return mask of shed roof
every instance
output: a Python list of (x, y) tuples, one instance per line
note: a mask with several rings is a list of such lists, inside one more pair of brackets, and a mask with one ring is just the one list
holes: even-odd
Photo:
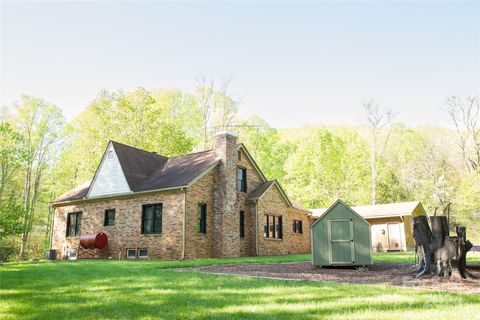
[[(420, 201), (414, 201), (410, 202), (394, 203), (373, 205), (359, 206), (355, 206), (351, 207), (352, 209), (363, 217), (367, 219), (377, 218), (409, 216), (412, 215), (416, 208), (421, 205)], [(313, 217), (317, 218), (321, 216), (322, 214), (328, 210), (328, 208), (321, 208), (317, 209), (311, 209)]]

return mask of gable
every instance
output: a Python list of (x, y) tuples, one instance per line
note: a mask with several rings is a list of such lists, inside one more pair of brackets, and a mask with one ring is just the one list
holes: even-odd
[(317, 223), (318, 223), (326, 217), (335, 212), (335, 210), (339, 210), (337, 209), (343, 210), (341, 209), (346, 210), (352, 214), (358, 217), (360, 220), (369, 225), (369, 222), (363, 217), (353, 209), (342, 201), (342, 200), (339, 199), (335, 201), (333, 205), (332, 205), (319, 217), (317, 219), (311, 226), (312, 229)]
[(110, 142), (95, 175), (87, 195), (87, 198), (103, 196), (108, 195), (129, 193), (132, 192), (128, 183), (114, 147)]

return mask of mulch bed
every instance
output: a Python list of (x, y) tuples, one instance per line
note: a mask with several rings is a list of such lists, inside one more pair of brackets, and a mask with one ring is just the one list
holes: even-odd
[(480, 294), (480, 270), (479, 266), (473, 266), (467, 269), (474, 278), (464, 279), (451, 279), (432, 276), (417, 278), (415, 276), (415, 268), (412, 264), (398, 263), (377, 263), (365, 269), (331, 268), (321, 268), (313, 266), (308, 262), (300, 263), (264, 264), (222, 265), (199, 268), (200, 272), (220, 274), (228, 274), (294, 280), (325, 281), (329, 281), (341, 283), (364, 284), (373, 284), (420, 288), (462, 293), (471, 293)]

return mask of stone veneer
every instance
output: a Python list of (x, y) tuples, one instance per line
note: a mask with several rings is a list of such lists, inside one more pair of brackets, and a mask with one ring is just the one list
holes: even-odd
[[(66, 222), (68, 213), (77, 212), (82, 212), (81, 233), (105, 232), (109, 238), (109, 255), (115, 258), (126, 258), (126, 248), (146, 248), (148, 252), (148, 257), (166, 260), (181, 260), (182, 248), (184, 193), (180, 190), (166, 192), (138, 195), (113, 199), (101, 199), (83, 202), (75, 204), (54, 207), (54, 223), (51, 247), (58, 250), (59, 258), (64, 256), (68, 249), (76, 249), (79, 245), (79, 237), (66, 237)], [(141, 233), (142, 204), (163, 203), (162, 234), (146, 235)], [(106, 209), (115, 209), (115, 226), (104, 226), (104, 215)], [(89, 256), (80, 254), (80, 258)]]

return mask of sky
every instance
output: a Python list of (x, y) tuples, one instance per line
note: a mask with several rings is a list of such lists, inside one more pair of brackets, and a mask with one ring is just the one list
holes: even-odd
[(478, 95), (480, 90), (480, 2), (412, 2), (112, 2), (3, 2), (0, 15), (0, 105), (9, 105), (24, 93), (39, 96), (61, 107), (68, 120), (80, 113), (101, 89), (129, 91), (138, 87), (150, 88), (172, 88), (191, 91), (200, 77), (217, 80), (232, 78), (229, 93), (241, 100), (239, 116), (259, 115), (276, 128), (296, 127), (306, 124), (360, 124), (364, 121), (362, 105), (373, 99), (380, 105), (395, 112), (397, 121), (413, 127), (423, 125), (448, 126), (448, 118), (443, 110), (446, 98), (452, 95)]

